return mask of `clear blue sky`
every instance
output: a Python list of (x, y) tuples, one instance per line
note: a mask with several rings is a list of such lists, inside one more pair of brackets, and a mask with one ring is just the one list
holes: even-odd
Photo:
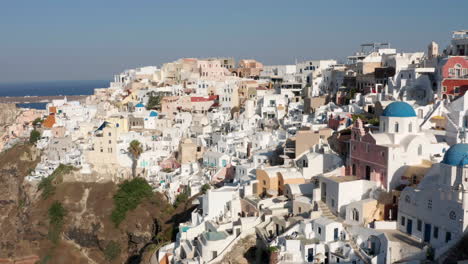
[(0, 82), (47, 80), (84, 80), (111, 79), (113, 74), (129, 68), (147, 65), (158, 65), (182, 57), (233, 56), (237, 58), (255, 58), (267, 64), (280, 64), (293, 63), (295, 59), (343, 58), (358, 49), (360, 43), (372, 41), (388, 41), (401, 51), (425, 50), (428, 43), (433, 40), (444, 46), (448, 43), (451, 30), (468, 29), (468, 0), (395, 0), (391, 1), (369, 0), (267, 0), (229, 1), (219, 0), (22, 0), (2, 1), (0, 8)]

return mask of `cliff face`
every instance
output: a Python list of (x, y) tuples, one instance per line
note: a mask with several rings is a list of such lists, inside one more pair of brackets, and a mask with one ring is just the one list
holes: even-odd
[(20, 112), (20, 111), (16, 106), (15, 104), (0, 104), (0, 131), (1, 133), (1, 128), (7, 125), (12, 124), (13, 124)]
[[(146, 246), (153, 242), (172, 238), (172, 226), (183, 220), (172, 216), (177, 212), (182, 212), (172, 208), (161, 194), (157, 193), (151, 198), (144, 201), (134, 210), (129, 212), (125, 220), (117, 228), (111, 220), (110, 216), (114, 206), (113, 197), (118, 187), (115, 183), (94, 183), (66, 182), (57, 184), (55, 193), (45, 201), (35, 187), (23, 181), (30, 169), (35, 167), (39, 159), (39, 154), (34, 147), (24, 145), (15, 147), (0, 155), (0, 213), (0, 258), (18, 258), (26, 256), (35, 255), (49, 263), (139, 263)], [(54, 244), (49, 237), (50, 228), (48, 210), (55, 201), (61, 202), (67, 213), (64, 219), (61, 235), (58, 243)], [(114, 252), (113, 259), (109, 261), (109, 252)], [(113, 244), (114, 251), (108, 249)]]

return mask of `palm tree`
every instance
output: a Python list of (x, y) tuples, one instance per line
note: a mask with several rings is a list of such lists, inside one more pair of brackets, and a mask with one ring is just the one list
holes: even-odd
[(136, 176), (136, 174), (137, 162), (139, 158), (143, 151), (141, 144), (138, 140), (132, 140), (129, 145), (128, 149), (128, 153), (132, 160), (132, 175), (134, 179)]

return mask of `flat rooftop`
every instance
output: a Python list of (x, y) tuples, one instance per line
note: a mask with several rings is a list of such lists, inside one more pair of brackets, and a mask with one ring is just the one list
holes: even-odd
[(344, 182), (354, 181), (359, 180), (359, 178), (355, 176), (332, 176), (328, 177), (323, 177), (339, 183)]

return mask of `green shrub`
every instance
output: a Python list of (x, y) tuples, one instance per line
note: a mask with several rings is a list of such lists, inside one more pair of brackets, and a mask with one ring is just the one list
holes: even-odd
[(41, 136), (40, 132), (34, 129), (34, 130), (31, 131), (29, 141), (31, 144), (35, 144), (40, 138)]
[(48, 211), (49, 223), (49, 229), (48, 236), (51, 241), (55, 244), (57, 244), (60, 238), (60, 235), (62, 231), (64, 217), (66, 216), (66, 211), (65, 209), (60, 202), (56, 201), (51, 205), (51, 206)]
[(208, 184), (204, 184), (201, 188), (202, 193), (205, 194), (210, 188), (211, 190), (211, 186)]
[(146, 109), (148, 110), (155, 109), (161, 108), (160, 107), (162, 96), (158, 95), (154, 96), (155, 95), (150, 95), (150, 96), (146, 105)]
[(141, 178), (135, 178), (130, 181), (126, 181), (119, 186), (119, 188), (113, 198), (114, 200), (114, 208), (111, 215), (111, 219), (117, 228), (123, 220), (124, 220), (128, 211), (133, 210), (137, 207), (144, 198), (149, 198), (152, 194), (152, 190), (151, 186), (147, 183), (145, 179)]
[(52, 175), (48, 175), (50, 176), (43, 178), (40, 182), (38, 186), (38, 190), (42, 190), (41, 196), (43, 199), (47, 199), (52, 196), (55, 192), (55, 188), (56, 188), (53, 183), (53, 179)]
[(268, 251), (271, 252), (277, 252), (279, 250), (278, 247), (274, 246), (270, 246), (269, 248), (268, 246)]
[(174, 203), (174, 207), (176, 207), (176, 208), (182, 204), (186, 203), (190, 197), (189, 195), (190, 191), (189, 188), (185, 188), (184, 191), (177, 195)]
[(121, 250), (120, 246), (117, 242), (113, 241), (110, 241), (105, 248), (104, 251), (105, 258), (109, 261), (111, 261), (115, 259), (120, 256), (121, 252)]
[(52, 196), (55, 192), (56, 186), (55, 188), (55, 183), (59, 183), (62, 182), (63, 175), (67, 174), (75, 169), (73, 166), (60, 164), (54, 171), (52, 174), (47, 177), (43, 178), (40, 182), (38, 186), (38, 190), (42, 190), (41, 196), (44, 200)]

